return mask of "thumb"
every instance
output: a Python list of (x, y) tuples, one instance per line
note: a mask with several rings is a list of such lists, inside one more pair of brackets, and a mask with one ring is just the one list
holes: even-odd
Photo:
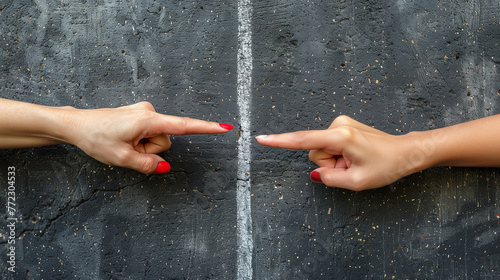
[(126, 167), (140, 172), (146, 174), (161, 174), (168, 173), (171, 167), (169, 163), (159, 156), (155, 154), (151, 154), (135, 152), (129, 159), (128, 163)]
[(321, 182), (326, 185), (332, 187), (342, 188), (357, 191), (361, 190), (360, 186), (356, 184), (354, 179), (352, 170), (343, 168), (321, 167), (311, 172), (311, 179), (316, 182)]

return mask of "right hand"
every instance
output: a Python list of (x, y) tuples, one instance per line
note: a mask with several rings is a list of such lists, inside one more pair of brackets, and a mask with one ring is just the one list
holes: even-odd
[(156, 154), (170, 149), (171, 143), (168, 135), (206, 134), (225, 133), (232, 129), (231, 125), (217, 123), (183, 117), (179, 117), (159, 114), (149, 102), (142, 102), (132, 105), (115, 108), (80, 110), (69, 107), (66, 116), (69, 126), (66, 138), (71, 143), (79, 147), (90, 156), (106, 164), (130, 168), (146, 174), (157, 173), (167, 173), (170, 169), (169, 163)]

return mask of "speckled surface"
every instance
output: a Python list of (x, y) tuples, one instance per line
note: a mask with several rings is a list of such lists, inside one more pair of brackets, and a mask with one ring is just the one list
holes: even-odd
[[(251, 135), (326, 128), (337, 115), (344, 114), (393, 134), (440, 127), (499, 113), (500, 94), (500, 4), (495, 1), (252, 1), (252, 58)], [(101, 164), (70, 145), (30, 149), (0, 151), (0, 200), (5, 204), (8, 184), (7, 167), (16, 167), (16, 274), (3, 269), (0, 274), (3, 279), (236, 279), (237, 272), (237, 160), (238, 132), (222, 135), (173, 137), (173, 149), (162, 154), (172, 164), (172, 171), (166, 176), (147, 175)], [(385, 188), (357, 193), (325, 187), (311, 182), (308, 175), (315, 165), (308, 161), (307, 152), (281, 150), (260, 146), (253, 140), (251, 147), (252, 274), (254, 279), (496, 279), (500, 277), (500, 170), (491, 168), (435, 168), (409, 176)], [(230, 123), (239, 128), (237, 89), (238, 8), (236, 1), (166, 1), (9, 0), (0, 2), (0, 97), (50, 105), (69, 105), (81, 108), (114, 107), (146, 100), (154, 104), (158, 112)], [(7, 208), (0, 209), (0, 248), (8, 247)], [(7, 263), (7, 250), (1, 249), (0, 262)]]

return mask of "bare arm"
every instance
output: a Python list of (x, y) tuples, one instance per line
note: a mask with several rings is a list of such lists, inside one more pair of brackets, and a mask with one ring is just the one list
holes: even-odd
[(433, 166), (491, 167), (500, 167), (500, 115), (496, 115), (472, 121), (431, 131), (418, 132), (412, 133), (419, 139), (434, 139), (438, 144), (429, 159), (428, 165)]
[(143, 102), (132, 105), (109, 109), (77, 109), (70, 107), (51, 107), (3, 99), (0, 99), (0, 148), (15, 148), (32, 147), (65, 143), (76, 145), (91, 156), (104, 163), (130, 168), (145, 173), (164, 173), (169, 171), (169, 165), (161, 157), (156, 154), (169, 149), (171, 144), (169, 135), (224, 133), (232, 129), (231, 125), (186, 118), (157, 114), (150, 103)]
[(500, 115), (497, 115), (457, 125), (429, 131), (413, 132), (403, 135), (391, 135), (365, 125), (345, 116), (337, 117), (328, 129), (319, 131), (302, 131), (291, 133), (258, 136), (257, 140), (261, 145), (292, 149), (310, 150), (309, 158), (320, 167), (311, 173), (312, 179), (330, 186), (344, 188), (358, 191), (368, 189), (382, 187), (412, 173), (434, 166), (476, 166), (500, 167)]
[(50, 107), (3, 99), (0, 99), (0, 148), (18, 148), (39, 146), (65, 143), (63, 135), (60, 135), (59, 129), (69, 107)]

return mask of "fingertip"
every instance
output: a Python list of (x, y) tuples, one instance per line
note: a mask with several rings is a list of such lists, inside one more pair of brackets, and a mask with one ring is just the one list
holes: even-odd
[(311, 180), (318, 183), (323, 183), (321, 178), (321, 174), (317, 171), (312, 171), (310, 175)]
[(228, 131), (232, 130), (233, 128), (234, 130), (234, 126), (226, 123), (219, 123), (219, 126), (224, 129)]
[(260, 144), (263, 144), (263, 141), (269, 136), (267, 135), (260, 135), (255, 137), (256, 141)]
[(154, 173), (157, 174), (164, 174), (169, 172), (171, 168), (170, 164), (169, 163), (165, 161), (160, 161), (162, 162), (159, 162), (157, 167)]

